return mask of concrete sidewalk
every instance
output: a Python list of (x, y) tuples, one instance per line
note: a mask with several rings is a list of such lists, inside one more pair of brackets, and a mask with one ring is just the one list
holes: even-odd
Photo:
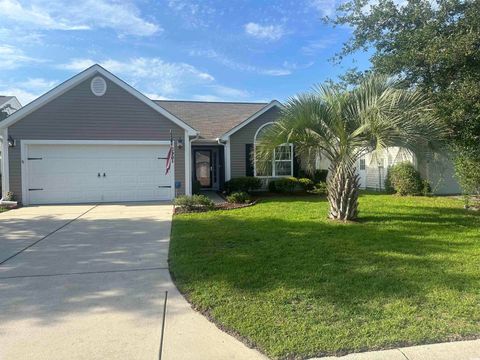
[(464, 341), (407, 347), (381, 351), (370, 352), (351, 354), (340, 357), (331, 357), (315, 358), (310, 360), (397, 360), (480, 360), (480, 340), (473, 340), (471, 341)]

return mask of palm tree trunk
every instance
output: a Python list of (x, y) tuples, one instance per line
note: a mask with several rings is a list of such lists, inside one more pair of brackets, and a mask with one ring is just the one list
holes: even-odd
[(355, 220), (358, 215), (358, 197), (360, 184), (359, 181), (359, 177), (356, 171), (355, 167), (336, 166), (331, 168), (331, 176), (327, 181), (328, 199), (330, 206), (329, 218), (342, 221)]

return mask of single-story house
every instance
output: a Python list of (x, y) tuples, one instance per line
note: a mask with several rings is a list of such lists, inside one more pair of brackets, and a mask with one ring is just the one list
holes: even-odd
[[(276, 100), (264, 103), (173, 101), (150, 99), (99, 65), (94, 65), (46, 93), (0, 122), (0, 130), (4, 160), (2, 164), (2, 198), (9, 191), (13, 192), (18, 200), (26, 205), (35, 204), (167, 200), (181, 194), (191, 194), (193, 182), (198, 181), (203, 189), (220, 190), (226, 180), (241, 176), (256, 176), (266, 178), (296, 175), (298, 170), (291, 145), (285, 145), (280, 156), (272, 157), (272, 166), (268, 173), (258, 173), (250, 154), (257, 138), (265, 128), (279, 118), (282, 105)], [(166, 164), (172, 138), (174, 145), (174, 160), (168, 172)]]

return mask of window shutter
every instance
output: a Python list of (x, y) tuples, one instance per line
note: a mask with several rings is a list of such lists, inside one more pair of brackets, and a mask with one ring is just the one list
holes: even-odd
[(296, 155), (295, 146), (293, 146), (292, 157), (293, 155), (293, 176), (295, 177), (299, 177), (300, 169), (300, 162), (297, 156)]
[(254, 176), (254, 165), (252, 160), (253, 144), (246, 144), (245, 147), (245, 162), (246, 176)]

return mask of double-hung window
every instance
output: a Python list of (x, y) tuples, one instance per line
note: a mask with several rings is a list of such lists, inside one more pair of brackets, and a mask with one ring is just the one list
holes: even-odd
[(271, 160), (262, 161), (258, 160), (256, 154), (260, 145), (257, 145), (257, 141), (267, 126), (272, 124), (266, 124), (257, 131), (255, 138), (255, 154), (254, 175), (258, 177), (276, 177), (293, 176), (293, 144), (283, 144), (277, 147), (273, 152)]

